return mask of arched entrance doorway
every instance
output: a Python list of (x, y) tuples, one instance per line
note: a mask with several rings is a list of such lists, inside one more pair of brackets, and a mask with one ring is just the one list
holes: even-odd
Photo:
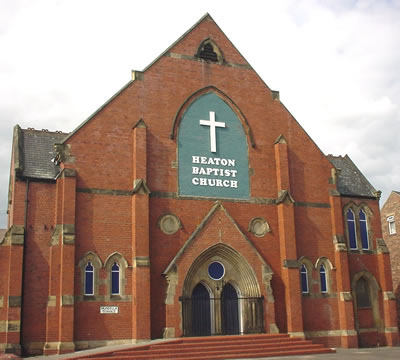
[(221, 295), (221, 307), (222, 329), (222, 334), (240, 334), (239, 319), (239, 301), (237, 292), (235, 288), (229, 283), (224, 286)]
[(182, 307), (182, 326), (184, 336), (255, 333), (265, 332), (264, 323), (264, 310), (263, 305), (264, 299), (261, 293), (257, 279), (251, 267), (241, 255), (227, 245), (217, 244), (203, 252), (193, 263), (188, 272), (183, 287), (183, 293), (180, 299)]
[(359, 342), (359, 347), (364, 347), (377, 346), (379, 340), (378, 336), (379, 332), (382, 332), (382, 318), (380, 314), (378, 296), (380, 288), (374, 276), (370, 273), (366, 271), (362, 271), (354, 276), (352, 283), (352, 288), (355, 312), (356, 330), (358, 334)]
[(211, 335), (211, 316), (210, 299), (210, 295), (207, 289), (203, 284), (199, 283), (193, 290), (191, 300), (191, 312), (192, 332), (193, 336), (204, 336)]

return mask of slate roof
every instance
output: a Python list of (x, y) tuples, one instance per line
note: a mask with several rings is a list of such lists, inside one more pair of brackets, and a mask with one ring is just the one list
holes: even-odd
[(357, 167), (347, 155), (343, 156), (338, 156), (328, 155), (327, 158), (335, 167), (339, 172), (337, 180), (337, 188), (340, 194), (344, 196), (376, 198), (376, 190), (369, 182)]
[(39, 179), (54, 179), (59, 170), (59, 166), (55, 165), (51, 160), (55, 157), (54, 144), (60, 142), (65, 138), (67, 134), (60, 132), (53, 132), (30, 129), (22, 129), (21, 133), (20, 146), (22, 153), (20, 159), (22, 163), (22, 171), (21, 176), (23, 177)]

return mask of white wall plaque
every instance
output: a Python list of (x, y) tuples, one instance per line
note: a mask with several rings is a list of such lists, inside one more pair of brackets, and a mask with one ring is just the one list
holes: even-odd
[(117, 306), (100, 306), (100, 313), (103, 314), (118, 314), (119, 312), (119, 307)]

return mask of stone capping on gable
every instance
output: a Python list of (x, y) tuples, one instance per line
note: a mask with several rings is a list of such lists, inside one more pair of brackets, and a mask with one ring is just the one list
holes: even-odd
[(7, 229), (0, 229), (0, 245), (4, 242), (5, 238), (5, 235), (7, 231)]
[(282, 133), (281, 136), (280, 134), (276, 140), (275, 140), (274, 144), (287, 144), (287, 141), (284, 135)]
[(110, 98), (96, 110), (70, 133), (61, 141), (59, 145), (66, 145), (68, 140), (71, 138), (82, 128), (91, 120), (104, 109), (116, 98), (136, 80), (131, 80), (126, 84)]
[(210, 210), (184, 244), (180, 249), (172, 260), (162, 274), (165, 276), (175, 267), (178, 260), (184, 253), (187, 248), (189, 247), (192, 242), (202, 230), (207, 223), (218, 210), (222, 210), (236, 228), (240, 233), (245, 241), (247, 241), (251, 247), (255, 252), (263, 265), (269, 273), (273, 274), (272, 270), (258, 251), (244, 233), (240, 229), (236, 222), (224, 207), (220, 201), (216, 201)]
[(12, 246), (13, 245), (24, 245), (25, 239), (25, 230), (24, 226), (20, 225), (12, 225), (10, 228), (6, 229), (2, 237), (0, 235), (0, 245)]
[[(301, 125), (280, 100), (279, 97), (279, 91), (273, 91), (252, 67), (245, 58), (230, 40), (210, 15), (208, 12), (203, 17), (190, 28), (147, 66), (141, 71), (133, 71), (132, 79), (85, 120), (61, 141), (62, 144), (66, 144), (69, 139), (71, 138), (92, 119), (112, 102), (117, 97), (134, 82), (143, 80), (146, 71), (159, 61), (163, 56), (170, 56), (172, 49), (197, 27), (204, 21), (212, 21), (219, 30), (235, 50), (241, 56), (245, 63), (246, 64), (235, 64), (236, 67), (241, 67), (245, 66), (249, 69), (252, 70), (264, 85), (266, 89), (270, 92), (273, 100), (279, 101), (279, 103), (306, 135), (323, 156), (324, 154), (318, 146)], [(250, 143), (253, 148), (256, 147), (253, 136), (249, 131)], [(246, 132), (250, 130), (249, 124), (248, 124), (246, 119), (246, 125), (248, 128)]]
[(178, 43), (186, 36), (192, 31), (202, 22), (206, 20), (214, 21), (207, 12), (200, 20), (187, 31), (176, 41), (163, 52), (154, 60), (142, 71), (132, 71), (132, 79), (118, 91), (108, 100), (94, 112), (67, 136), (65, 137), (61, 143), (64, 144), (83, 127), (92, 119), (105, 108), (117, 97), (135, 81), (139, 81), (143, 80), (144, 75), (146, 71), (156, 63)]
[[(160, 60), (162, 57), (167, 55), (171, 53), (170, 49), (172, 49), (204, 21), (210, 21), (214, 23), (218, 29), (226, 38), (230, 43), (233, 48), (238, 52), (245, 62), (244, 66), (247, 66), (252, 69), (248, 62), (240, 52), (229, 39), (226, 35), (214, 20), (209, 13), (206, 13), (203, 17), (190, 28), (180, 37), (174, 42), (164, 51), (152, 62), (142, 71), (144, 72), (147, 70)], [(204, 41), (199, 45), (199, 46), (204, 43)]]
[(276, 200), (276, 204), (278, 205), (282, 203), (295, 203), (295, 201), (292, 196), (290, 192), (290, 190), (280, 190), (278, 194), (278, 196)]
[[(62, 140), (60, 144), (64, 144), (92, 119), (105, 108), (117, 97), (134, 82), (143, 80), (146, 71), (159, 61), (162, 57), (170, 55), (170, 50), (174, 47), (180, 42), (190, 33), (204, 21), (213, 21), (219, 30), (226, 38), (230, 42), (232, 46), (240, 55), (244, 60), (246, 64), (243, 64), (251, 69), (252, 68), (247, 61), (234, 45), (225, 34), (219, 27), (208, 13), (207, 13), (188, 30), (157, 57), (147, 66), (141, 71), (132, 71), (132, 79), (118, 91), (108, 100), (94, 112), (85, 120)], [(267, 88), (269, 90), (268, 86), (264, 83), (260, 76), (257, 75)]]
[(133, 129), (138, 128), (143, 128), (147, 129), (147, 126), (143, 119), (141, 118), (133, 127)]
[(13, 150), (14, 166), (14, 170), (17, 176), (21, 176), (23, 169), (23, 160), (22, 162), (23, 147), (22, 140), (23, 142), (22, 135), (22, 130), (20, 126), (19, 125), (15, 125), (13, 131)]
[(143, 179), (136, 179), (134, 180), (133, 189), (133, 194), (150, 194), (151, 192), (147, 185), (146, 181)]

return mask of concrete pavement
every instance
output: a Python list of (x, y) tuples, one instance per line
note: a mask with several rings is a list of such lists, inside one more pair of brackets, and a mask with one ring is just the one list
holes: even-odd
[[(381, 347), (379, 348), (371, 348), (349, 349), (336, 349), (336, 353), (329, 354), (311, 355), (287, 356), (281, 357), (277, 357), (261, 358), (257, 360), (300, 360), (349, 360), (375, 360), (379, 359), (384, 360), (400, 360), (400, 347)], [(245, 359), (248, 360), (256, 360), (254, 359)]]

